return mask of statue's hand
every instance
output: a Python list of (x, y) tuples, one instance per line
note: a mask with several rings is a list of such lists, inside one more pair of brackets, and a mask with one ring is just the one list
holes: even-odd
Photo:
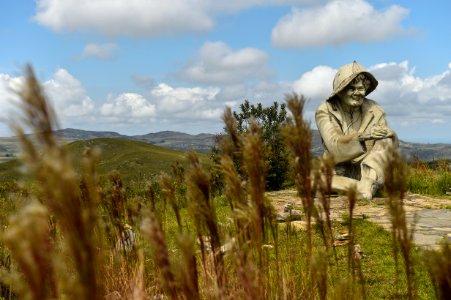
[(375, 125), (377, 126), (373, 126), (370, 131), (370, 137), (373, 139), (381, 139), (391, 137), (393, 136), (393, 131), (389, 128), (387, 126)]
[(369, 130), (369, 134), (368, 132), (364, 133), (359, 136), (359, 140), (363, 141), (370, 140), (376, 140), (393, 137), (394, 134), (392, 130), (386, 126), (380, 125), (375, 125)]

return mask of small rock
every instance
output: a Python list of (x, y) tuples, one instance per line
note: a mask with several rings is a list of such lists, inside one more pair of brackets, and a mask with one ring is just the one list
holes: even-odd
[(293, 209), (288, 212), (285, 212), (277, 214), (276, 217), (277, 222), (282, 222), (297, 221), (302, 219), (302, 216), (300, 212), (296, 210)]
[(294, 210), (294, 204), (291, 202), (284, 205), (284, 211), (285, 213), (289, 213), (290, 211)]
[(335, 236), (334, 239), (340, 241), (349, 240), (349, 233), (345, 232), (343, 232), (340, 234)]
[(283, 210), (283, 212), (276, 215), (276, 219), (278, 222), (282, 222), (297, 221), (302, 219), (302, 214), (298, 211), (294, 209), (294, 203), (292, 202), (288, 202), (290, 203), (285, 204)]
[[(236, 244), (236, 238), (232, 238), (220, 246), (219, 251), (224, 254), (229, 252), (233, 250)], [(204, 250), (207, 252), (212, 252), (211, 239), (209, 236), (201, 236), (197, 241), (199, 245), (203, 243)]]
[(236, 243), (236, 239), (235, 238), (231, 238), (229, 241), (222, 245), (221, 245), (220, 250), (223, 254), (224, 253), (231, 251), (234, 247)]
[(361, 249), (361, 246), (358, 244), (357, 243), (354, 247), (354, 251), (353, 258), (356, 259), (360, 260), (361, 259), (365, 258), (366, 256)]

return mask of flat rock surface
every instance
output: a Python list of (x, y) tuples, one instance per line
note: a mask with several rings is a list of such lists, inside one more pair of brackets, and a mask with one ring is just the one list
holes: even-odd
[[(406, 215), (409, 224), (414, 223), (414, 215), (416, 222), (414, 236), (414, 241), (417, 246), (424, 248), (430, 248), (434, 249), (439, 248), (439, 243), (443, 238), (448, 239), (451, 243), (451, 199), (434, 198), (416, 194), (408, 194), (404, 200)], [(354, 218), (364, 218), (380, 225), (386, 229), (391, 231), (391, 223), (389, 214), (385, 206), (386, 198), (375, 198), (371, 201), (361, 200), (356, 203), (353, 215)], [(302, 201), (294, 190), (284, 190), (275, 192), (268, 192), (267, 196), (272, 202), (278, 212), (283, 211), (283, 207), (288, 203), (292, 203), (297, 210), (302, 211)], [(344, 215), (348, 215), (348, 202), (346, 196), (335, 196), (331, 198), (331, 213), (330, 215), (332, 220), (341, 220)], [(315, 199), (315, 203), (319, 205), (319, 200)], [(293, 224), (296, 226), (302, 227), (302, 224)], [(296, 221), (301, 223), (303, 221)]]

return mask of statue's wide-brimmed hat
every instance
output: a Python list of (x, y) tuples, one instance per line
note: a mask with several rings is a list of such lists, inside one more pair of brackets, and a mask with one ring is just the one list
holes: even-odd
[(369, 94), (374, 91), (378, 84), (378, 82), (373, 75), (366, 70), (362, 65), (354, 61), (353, 63), (342, 66), (337, 72), (334, 78), (333, 85), (333, 92), (327, 100), (331, 100), (332, 99), (358, 76), (358, 75), (363, 73), (370, 81), (370, 85), (366, 91), (365, 96)]

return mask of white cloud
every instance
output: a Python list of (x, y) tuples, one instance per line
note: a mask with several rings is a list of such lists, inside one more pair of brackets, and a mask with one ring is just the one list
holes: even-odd
[(230, 0), (226, 1), (210, 0), (200, 0), (204, 7), (213, 12), (225, 12), (223, 13), (231, 12), (235, 12), (252, 7), (257, 6), (283, 5), (292, 5), (313, 4), (318, 2), (318, 0)]
[(431, 122), (437, 124), (442, 124), (446, 123), (444, 119), (440, 118), (436, 119), (432, 119)]
[(296, 93), (304, 95), (305, 97), (318, 100), (319, 99), (326, 99), (332, 92), (332, 85), (333, 79), (337, 70), (336, 70), (328, 66), (321, 65), (314, 68), (310, 71), (305, 72), (300, 78), (293, 83), (293, 89)]
[(134, 93), (123, 93), (116, 97), (116, 98), (106, 102), (100, 108), (100, 114), (105, 117), (113, 119), (125, 123), (133, 123), (145, 119), (154, 117), (156, 113), (156, 108), (154, 104), (153, 104), (141, 95)]
[(13, 77), (7, 74), (0, 74), (0, 108), (1, 106), (0, 115), (0, 122), (8, 122), (8, 118), (10, 117), (12, 111), (14, 111), (17, 106), (19, 102), (19, 98), (16, 93), (20, 90), (23, 85), (24, 81), (24, 77), (20, 76), (21, 77)]
[[(66, 69), (59, 69), (54, 73), (53, 78), (41, 83), (44, 93), (53, 105), (59, 120), (65, 122), (69, 122), (73, 120), (91, 117), (95, 109), (95, 105), (84, 89), (80, 81), (73, 77)], [(17, 94), (23, 87), (25, 79), (23, 76), (13, 77), (7, 74), (0, 74), (0, 106), (2, 107), (0, 115), (0, 120), (6, 123), (16, 118), (18, 112), (17, 108), (20, 101)]]
[(153, 0), (64, 0), (37, 0), (37, 14), (33, 17), (37, 22), (56, 31), (67, 31), (92, 30), (108, 36), (118, 36), (151, 37), (169, 34), (177, 34), (189, 32), (202, 32), (210, 30), (213, 25), (213, 20), (203, 11), (197, 9), (197, 0), (173, 0), (169, 1)]
[(101, 44), (90, 43), (85, 46), (82, 53), (82, 58), (92, 58), (100, 60), (111, 60), (115, 58), (114, 52), (117, 48), (116, 44), (111, 43)]
[(204, 118), (209, 119), (219, 117), (220, 113), (217, 106), (223, 106), (219, 103), (214, 100), (221, 89), (212, 87), (206, 88), (195, 87), (193, 88), (179, 87), (175, 88), (163, 83), (162, 83), (152, 89), (151, 94), (158, 107), (159, 112), (168, 115), (176, 116), (189, 119)]
[(438, 75), (422, 78), (415, 75), (415, 68), (409, 68), (407, 61), (399, 63), (393, 63), (380, 64), (370, 67), (369, 70), (379, 80), (379, 86), (369, 97), (376, 100), (383, 106), (389, 117), (397, 124), (411, 127), (420, 124), (440, 124), (447, 123), (451, 114), (451, 67)]
[(334, 0), (323, 6), (314, 7), (302, 10), (298, 9), (293, 9), (290, 14), (283, 17), (273, 29), (272, 34), (272, 41), (273, 45), (278, 47), (295, 48), (316, 47), (330, 45), (340, 45), (351, 42), (358, 42), (379, 41), (391, 37), (406, 33), (408, 31), (401, 26), (401, 21), (408, 15), (408, 10), (402, 7), (395, 5), (390, 6), (386, 11), (378, 11), (365, 0)]
[(99, 114), (95, 121), (97, 126), (104, 127), (108, 123), (110, 127), (123, 133), (136, 134), (167, 130), (173, 130), (191, 133), (210, 132), (221, 127), (220, 116), (223, 114), (224, 102), (218, 101), (217, 96), (220, 89), (212, 87), (207, 88), (193, 87), (173, 87), (164, 83), (160, 83), (152, 88), (147, 96), (134, 93), (125, 93), (113, 98), (108, 99), (99, 109)]
[(44, 82), (43, 85), (44, 89), (50, 100), (53, 104), (58, 115), (63, 122), (67, 118), (77, 118), (89, 115), (94, 111), (94, 104), (91, 98), (87, 94), (80, 81), (71, 75), (67, 70), (60, 68), (54, 73), (54, 78)]
[(233, 13), (256, 6), (292, 5), (315, 4), (318, 0), (232, 0), (226, 1), (208, 0), (95, 0), (37, 0), (36, 12), (34, 19), (40, 24), (58, 32), (91, 30), (110, 37), (120, 36), (143, 37), (151, 37), (189, 33), (205, 32), (211, 30), (214, 25), (214, 17), (221, 14)]
[(202, 47), (199, 52), (197, 60), (185, 68), (179, 75), (184, 78), (197, 82), (210, 83), (234, 83), (256, 79), (261, 79), (269, 76), (269, 72), (267, 68), (268, 56), (265, 52), (254, 48), (245, 48), (234, 51), (222, 42), (207, 42)]

